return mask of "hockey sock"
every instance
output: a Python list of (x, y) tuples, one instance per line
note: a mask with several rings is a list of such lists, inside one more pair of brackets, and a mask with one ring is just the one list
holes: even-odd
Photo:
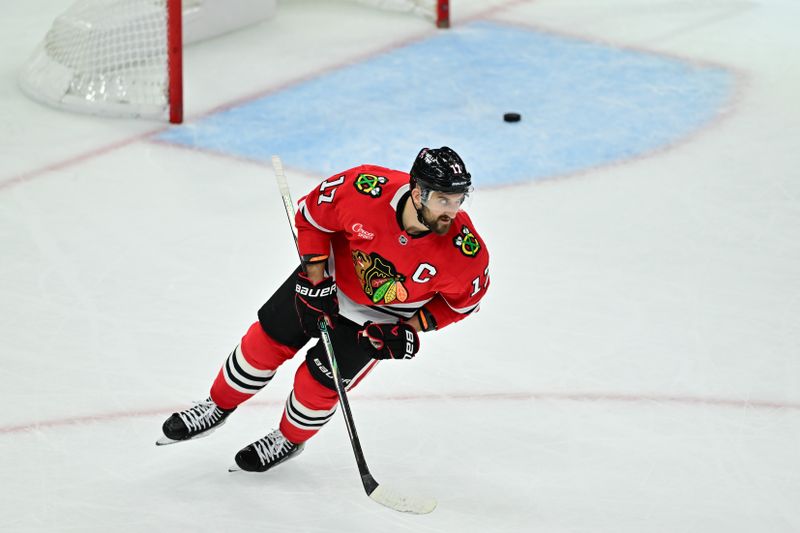
[(335, 413), (338, 400), (336, 391), (330, 389), (324, 386), (312, 377), (305, 363), (300, 365), (295, 376), (294, 388), (288, 397), (279, 427), (286, 439), (295, 444), (299, 444), (313, 437)]
[(280, 365), (295, 354), (297, 349), (282, 345), (268, 336), (257, 321), (249, 329), (240, 343), (228, 357), (219, 372), (211, 388), (210, 396), (221, 409), (230, 409), (234, 408), (251, 397), (269, 383)]

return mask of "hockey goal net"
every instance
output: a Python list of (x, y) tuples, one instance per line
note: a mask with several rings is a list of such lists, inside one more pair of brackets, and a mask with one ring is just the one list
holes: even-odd
[[(57, 17), (21, 73), (20, 84), (26, 94), (43, 103), (68, 110), (101, 115), (165, 119), (177, 124), (183, 121), (182, 47), (187, 44), (227, 32), (273, 16), (277, 0), (77, 0), (63, 13)], [(408, 12), (434, 20), (439, 27), (449, 27), (449, 0), (348, 0), (382, 9)]]

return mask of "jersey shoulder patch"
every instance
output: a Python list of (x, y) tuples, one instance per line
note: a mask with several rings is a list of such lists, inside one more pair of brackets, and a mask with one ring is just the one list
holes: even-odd
[(386, 197), (391, 199), (399, 188), (408, 183), (409, 177), (407, 173), (375, 165), (363, 165), (352, 169), (346, 172), (352, 177), (353, 189), (359, 193), (357, 196), (365, 196), (374, 199)]
[(364, 195), (376, 198), (380, 197), (386, 184), (388, 183), (388, 178), (380, 173), (368, 172), (360, 172), (355, 175), (353, 182), (356, 191)]
[(469, 226), (459, 223), (460, 229), (456, 236), (453, 239), (453, 243), (464, 256), (471, 257), (476, 257), (483, 247), (481, 243), (473, 231)]
[(486, 254), (485, 245), (482, 239), (474, 228), (471, 218), (463, 211), (458, 214), (453, 222), (455, 233), (451, 233), (452, 244), (459, 252), (463, 256), (469, 258), (476, 258)]

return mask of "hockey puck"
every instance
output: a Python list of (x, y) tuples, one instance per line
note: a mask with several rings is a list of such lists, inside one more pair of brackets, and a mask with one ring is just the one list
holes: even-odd
[(503, 116), (503, 120), (506, 122), (519, 122), (521, 119), (521, 115), (518, 113), (505, 113)]

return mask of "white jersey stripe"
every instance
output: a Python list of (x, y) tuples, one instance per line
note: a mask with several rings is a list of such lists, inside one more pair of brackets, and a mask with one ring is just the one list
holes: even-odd
[[(368, 321), (377, 322), (398, 322), (401, 317), (406, 319), (411, 318), (418, 309), (431, 300), (431, 298), (414, 302), (408, 302), (398, 305), (394, 304), (378, 306), (369, 306), (356, 303), (341, 291), (338, 292), (339, 310), (339, 314), (344, 317), (358, 324), (363, 324)], [(385, 307), (385, 311), (381, 310)]]
[(396, 212), (398, 207), (400, 200), (404, 194), (410, 190), (410, 184), (405, 184), (399, 188), (390, 202), (390, 204)]
[(461, 314), (468, 314), (478, 309), (480, 304), (476, 304), (472, 306), (463, 308), (458, 308), (454, 307), (448, 302), (446, 298), (443, 297), (443, 299), (452, 310)]
[(321, 231), (328, 233), (334, 233), (334, 231), (326, 228), (317, 223), (311, 215), (309, 211), (306, 206), (305, 200), (301, 200), (298, 205), (299, 209), (308, 222)]

